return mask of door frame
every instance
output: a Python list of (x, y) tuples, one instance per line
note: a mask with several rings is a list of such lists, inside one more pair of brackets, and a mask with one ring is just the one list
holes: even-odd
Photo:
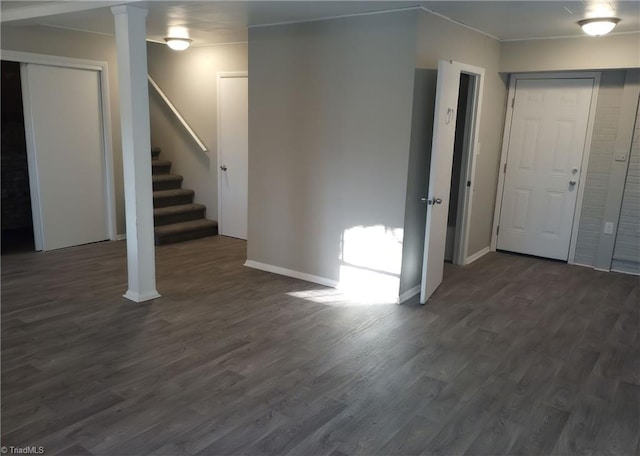
[(217, 72), (216, 83), (216, 96), (217, 110), (216, 114), (217, 118), (216, 134), (217, 138), (217, 151), (216, 156), (217, 165), (216, 170), (218, 194), (218, 216), (219, 232), (223, 233), (224, 222), (222, 214), (222, 180), (220, 177), (220, 170), (222, 165), (221, 160), (221, 115), (222, 109), (220, 99), (221, 87), (222, 79), (227, 78), (248, 78), (248, 71), (227, 71), (223, 72)]
[(515, 95), (517, 81), (521, 79), (593, 79), (593, 88), (581, 164), (580, 180), (578, 184), (578, 192), (574, 212), (568, 259), (567, 264), (574, 264), (576, 245), (588, 168), (597, 103), (601, 74), (600, 72), (549, 72), (547, 73), (517, 73), (511, 74), (507, 99), (507, 107), (505, 115), (505, 125), (503, 135), (500, 162), (498, 170), (498, 180), (491, 238), (491, 251), (496, 251), (497, 245), (498, 228), (500, 219), (504, 189), (506, 165), (508, 156), (508, 149), (514, 109), (513, 102)]
[[(21, 64), (30, 64), (97, 71), (99, 76), (100, 88), (100, 98), (102, 125), (102, 159), (105, 187), (103, 193), (106, 205), (107, 232), (110, 240), (117, 240), (114, 172), (112, 142), (111, 120), (107, 62), (31, 53), (19, 51), (2, 50), (0, 56), (1, 60), (13, 61)], [(43, 246), (44, 231), (40, 212), (41, 208), (40, 187), (37, 171), (35, 149), (31, 119), (28, 119), (25, 110), (25, 132), (33, 222), (34, 226), (34, 242), (36, 251), (42, 250)], [(29, 89), (23, 70), (21, 73), (23, 106), (29, 99)]]
[[(473, 90), (469, 93), (473, 98), (467, 102), (467, 117), (466, 122), (471, 124), (465, 128), (463, 158), (459, 185), (458, 202), (458, 215), (459, 225), (457, 223), (454, 243), (453, 264), (465, 265), (471, 262), (468, 256), (468, 245), (473, 195), (475, 184), (476, 158), (480, 151), (480, 144), (479, 140), (485, 70), (482, 68), (457, 62), (453, 62), (459, 68), (460, 74), (466, 74), (473, 78)], [(467, 186), (467, 182), (471, 182), (471, 186)]]

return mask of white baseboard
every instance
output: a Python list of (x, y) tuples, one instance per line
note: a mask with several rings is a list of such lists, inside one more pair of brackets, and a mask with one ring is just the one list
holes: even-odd
[(485, 247), (485, 248), (466, 258), (465, 261), (465, 265), (471, 264), (473, 262), (477, 260), (487, 254), (491, 252), (491, 248), (489, 247)]
[[(244, 264), (244, 266), (263, 271), (277, 274), (302, 280), (309, 282), (318, 284), (333, 288), (340, 288), (340, 282), (338, 281), (319, 276), (314, 275), (272, 265), (251, 260), (247, 260)], [(401, 303), (406, 301), (420, 293), (420, 284), (403, 293), (396, 298), (396, 303)]]
[(573, 262), (575, 263), (568, 263), (569, 265), (583, 267), (587, 268), (594, 269), (592, 265), (590, 265), (579, 263)]
[(264, 271), (294, 278), (330, 287), (334, 288), (338, 287), (339, 282), (334, 280), (297, 271), (251, 260), (247, 260), (244, 264), (244, 266)]
[(420, 293), (420, 285), (418, 285), (414, 287), (401, 294), (398, 298), (398, 303), (402, 303), (410, 299)]
[(126, 240), (126, 234), (119, 234), (116, 236), (116, 240), (119, 241)]
[(620, 273), (630, 275), (636, 276), (640, 276), (640, 273), (633, 272), (620, 270), (618, 269), (612, 268), (611, 271), (612, 272)]
[(628, 271), (620, 270), (615, 268), (611, 268), (610, 270), (600, 268), (596, 268), (591, 265), (588, 265), (580, 263), (570, 263), (570, 265), (575, 266), (583, 267), (592, 269), (593, 270), (601, 272), (613, 272), (631, 275), (636, 276), (640, 276), (640, 273), (637, 273)]
[(134, 302), (138, 303), (154, 299), (160, 298), (162, 296), (158, 292), (154, 290), (154, 291), (143, 293), (134, 292), (129, 290), (122, 296)]

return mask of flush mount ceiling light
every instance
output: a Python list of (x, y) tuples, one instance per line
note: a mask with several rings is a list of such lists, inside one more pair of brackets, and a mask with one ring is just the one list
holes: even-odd
[(592, 36), (602, 36), (607, 34), (611, 32), (620, 21), (620, 18), (610, 17), (604, 18), (595, 18), (585, 19), (578, 21), (578, 25), (582, 28), (585, 33)]
[(191, 45), (192, 40), (188, 38), (176, 37), (166, 37), (165, 40), (168, 46), (172, 49), (177, 51), (181, 51), (186, 49)]

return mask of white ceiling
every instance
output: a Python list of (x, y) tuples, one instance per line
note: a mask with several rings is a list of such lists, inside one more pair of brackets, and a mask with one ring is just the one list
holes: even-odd
[(502, 40), (518, 40), (554, 37), (583, 36), (577, 24), (578, 20), (595, 15), (614, 15), (622, 19), (614, 33), (640, 32), (640, 4), (637, 0), (609, 1), (594, 0), (576, 1), (461, 1), (457, 0), (441, 1), (183, 1), (78, 1), (0, 1), (1, 26), (46, 25), (113, 35), (113, 17), (108, 7), (116, 4), (131, 3), (148, 9), (147, 34), (149, 40), (161, 42), (169, 33), (169, 28), (177, 26), (187, 29), (194, 46), (247, 41), (247, 26), (304, 21), (378, 11), (421, 7)]

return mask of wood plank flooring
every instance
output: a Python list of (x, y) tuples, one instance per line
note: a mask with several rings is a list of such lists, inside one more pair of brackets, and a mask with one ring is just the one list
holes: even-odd
[(158, 289), (164, 298), (139, 305), (120, 298), (126, 288), (125, 242), (108, 242), (44, 253), (25, 253), (2, 256), (2, 446), (42, 446), (51, 455), (377, 455), (458, 455), (639, 454), (640, 417), (639, 278), (596, 271), (555, 262), (495, 252), (464, 268), (446, 265), (445, 280), (428, 305), (364, 305), (321, 286), (243, 267), (246, 243), (231, 238), (215, 237), (157, 248)]

